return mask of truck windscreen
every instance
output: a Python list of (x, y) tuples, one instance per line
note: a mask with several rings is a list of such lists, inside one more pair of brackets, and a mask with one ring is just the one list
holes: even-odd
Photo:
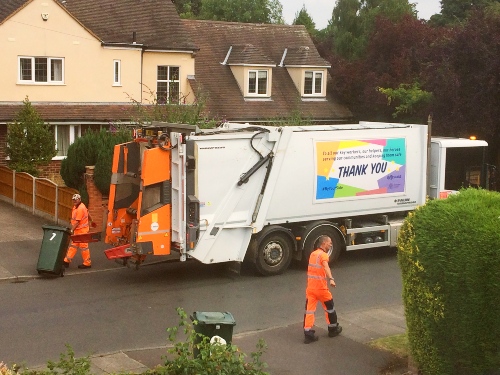
[(459, 190), (460, 188), (473, 187), (480, 187), (485, 178), (482, 178), (484, 160), (484, 147), (459, 147), (455, 148), (448, 148), (446, 151), (446, 167), (444, 188), (447, 190)]

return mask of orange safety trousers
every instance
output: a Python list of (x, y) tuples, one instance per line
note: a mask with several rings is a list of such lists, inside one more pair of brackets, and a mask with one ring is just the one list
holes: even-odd
[[(76, 254), (79, 247), (83, 261), (83, 264), (87, 266), (91, 265), (90, 251), (89, 248), (88, 243), (75, 243), (72, 241), (69, 247), (64, 261), (70, 263)], [(79, 230), (78, 229), (74, 231), (74, 234), (79, 234), (88, 233), (88, 226), (87, 228), (83, 228)]]
[(306, 310), (304, 316), (304, 330), (306, 331), (311, 330), (314, 325), (315, 317), (315, 313), (318, 302), (322, 302), (321, 303), (325, 312), (325, 318), (327, 323), (329, 327), (333, 327), (337, 325), (337, 316), (336, 312), (334, 308), (333, 299), (331, 292), (327, 289), (306, 289)]

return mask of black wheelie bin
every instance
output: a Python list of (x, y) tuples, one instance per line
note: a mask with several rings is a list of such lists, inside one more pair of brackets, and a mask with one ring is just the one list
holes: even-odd
[(43, 227), (44, 233), (38, 260), (37, 269), (38, 274), (52, 276), (64, 276), (65, 269), (63, 266), (63, 261), (71, 239), (71, 232), (69, 228), (57, 226), (44, 225)]

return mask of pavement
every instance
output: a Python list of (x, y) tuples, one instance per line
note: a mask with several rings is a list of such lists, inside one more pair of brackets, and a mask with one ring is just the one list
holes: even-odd
[[(390, 353), (371, 347), (368, 342), (378, 338), (405, 333), (406, 327), (403, 305), (400, 304), (358, 311), (339, 312), (338, 317), (343, 329), (341, 336), (329, 338), (325, 327), (315, 327), (320, 340), (307, 345), (303, 344), (302, 322), (298, 321), (294, 324), (252, 332), (234, 333), (232, 342), (251, 359), (250, 353), (255, 351), (258, 340), (263, 339), (268, 347), (261, 359), (268, 364), (267, 371), (272, 375), (300, 375), (308, 373), (319, 375), (349, 375), (404, 374), (402, 369), (391, 372), (380, 372), (385, 368), (398, 361), (397, 357)], [(0, 199), (0, 270), (0, 283), (19, 282), (40, 278), (36, 270), (39, 253), (39, 249), (34, 250), (32, 246), (11, 248), (7, 243), (12, 241), (35, 240), (42, 240), (43, 234), (42, 225), (55, 225), (49, 220), (35, 216), (30, 212), (14, 206)], [(166, 344), (160, 347), (130, 349), (109, 353), (102, 353), (91, 356), (91, 372), (96, 375), (124, 373), (141, 373), (163, 363), (168, 348)], [(84, 273), (107, 272), (124, 267), (106, 259), (103, 251), (107, 245), (100, 243), (91, 243), (93, 265), (90, 270), (78, 270), (74, 264), (66, 270), (65, 278)], [(322, 323), (324, 319), (318, 305), (317, 320)], [(159, 261), (146, 259), (148, 267)], [(44, 369), (46, 364), (41, 364), (31, 369)], [(9, 358), (0, 358), (0, 361), (8, 362)], [(74, 259), (79, 262), (79, 253)]]

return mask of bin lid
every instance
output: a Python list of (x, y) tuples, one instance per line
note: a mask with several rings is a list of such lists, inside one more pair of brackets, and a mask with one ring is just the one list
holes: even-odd
[(69, 234), (71, 234), (71, 230), (69, 228), (60, 226), (50, 225), (43, 225), (42, 228), (44, 230), (50, 230), (66, 232)]
[(196, 311), (193, 315), (194, 319), (198, 321), (199, 324), (225, 324), (236, 325), (235, 321), (231, 313), (227, 312), (206, 312)]

